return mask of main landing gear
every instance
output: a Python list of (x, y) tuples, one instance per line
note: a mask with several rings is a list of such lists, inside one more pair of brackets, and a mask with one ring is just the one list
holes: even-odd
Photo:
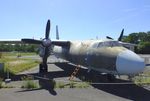
[(107, 79), (110, 83), (111, 82), (115, 80), (115, 75), (109, 74), (107, 74)]
[(47, 73), (48, 72), (48, 68), (47, 64), (39, 64), (39, 73)]

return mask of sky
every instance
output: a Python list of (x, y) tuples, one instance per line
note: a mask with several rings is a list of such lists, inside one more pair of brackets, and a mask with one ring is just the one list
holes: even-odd
[(50, 37), (52, 40), (56, 39), (56, 25), (60, 26), (59, 27), (59, 34), (61, 40), (81, 40), (96, 39), (97, 36), (100, 40), (108, 36), (110, 36), (117, 40), (120, 34), (123, 27), (125, 30), (124, 34), (127, 35), (133, 32), (145, 32), (150, 31), (150, 0), (0, 0), (0, 39), (11, 39), (32, 38), (37, 39), (44, 38), (45, 34), (45, 29), (48, 18), (51, 20), (51, 28)]

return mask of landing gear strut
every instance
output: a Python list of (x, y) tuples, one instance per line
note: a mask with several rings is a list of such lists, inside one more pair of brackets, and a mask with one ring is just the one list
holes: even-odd
[(47, 64), (39, 64), (39, 73), (44, 73), (48, 72), (48, 68)]
[(115, 80), (115, 76), (111, 74), (107, 74), (107, 80), (111, 82)]

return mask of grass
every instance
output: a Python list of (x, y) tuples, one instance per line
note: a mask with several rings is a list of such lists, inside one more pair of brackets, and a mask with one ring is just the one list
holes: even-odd
[(150, 85), (150, 75), (146, 76), (141, 75), (134, 77), (133, 80), (134, 83), (139, 86)]
[(3, 80), (4, 79), (0, 78), (0, 88), (3, 88)]
[(56, 82), (55, 88), (62, 88), (60, 89), (65, 88), (86, 88), (90, 87), (90, 83), (86, 82), (78, 82), (70, 81), (69, 83), (61, 82)]
[(19, 55), (24, 56), (37, 55), (35, 52), (29, 52), (31, 53), (27, 52), (3, 52), (1, 53), (5, 56), (16, 56), (17, 57)]
[(28, 89), (35, 89), (39, 88), (39, 86), (37, 82), (35, 82), (33, 77), (25, 77), (21, 79), (24, 81), (21, 87), (21, 88)]
[(37, 64), (38, 66), (38, 62), (33, 60), (28, 60), (20, 59), (22, 60), (17, 60), (6, 63), (6, 68), (10, 70), (9, 71), (13, 74), (16, 74), (20, 72), (24, 71), (36, 66)]
[(55, 88), (65, 88), (65, 83), (63, 82), (58, 82), (55, 84)]
[(90, 84), (89, 82), (80, 82), (82, 83), (77, 83), (76, 86), (78, 88), (87, 88), (91, 85)]
[(0, 78), (0, 89), (3, 88), (15, 88), (13, 86), (9, 86), (4, 83), (6, 82), (3, 82), (3, 78)]
[[(16, 74), (20, 72), (22, 72), (38, 65), (39, 63), (39, 61), (31, 59), (17, 58), (17, 56), (15, 56), (17, 54), (10, 52), (6, 53), (2, 53), (1, 57), (3, 58), (0, 58), (0, 63), (4, 63), (5, 69), (4, 67), (4, 72), (6, 72), (6, 70), (10, 70), (8, 71), (12, 74)], [(21, 53), (21, 54), (26, 55), (30, 56), (28, 55), (33, 55), (33, 53)], [(10, 58), (10, 56), (14, 56), (16, 57), (11, 58), (13, 57)]]

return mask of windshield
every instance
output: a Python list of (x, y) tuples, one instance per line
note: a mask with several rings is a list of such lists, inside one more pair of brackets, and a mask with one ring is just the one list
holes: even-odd
[(117, 41), (107, 41), (103, 42), (100, 42), (93, 44), (93, 48), (97, 48), (106, 47), (117, 47), (115, 46), (119, 47), (117, 46), (123, 46)]

